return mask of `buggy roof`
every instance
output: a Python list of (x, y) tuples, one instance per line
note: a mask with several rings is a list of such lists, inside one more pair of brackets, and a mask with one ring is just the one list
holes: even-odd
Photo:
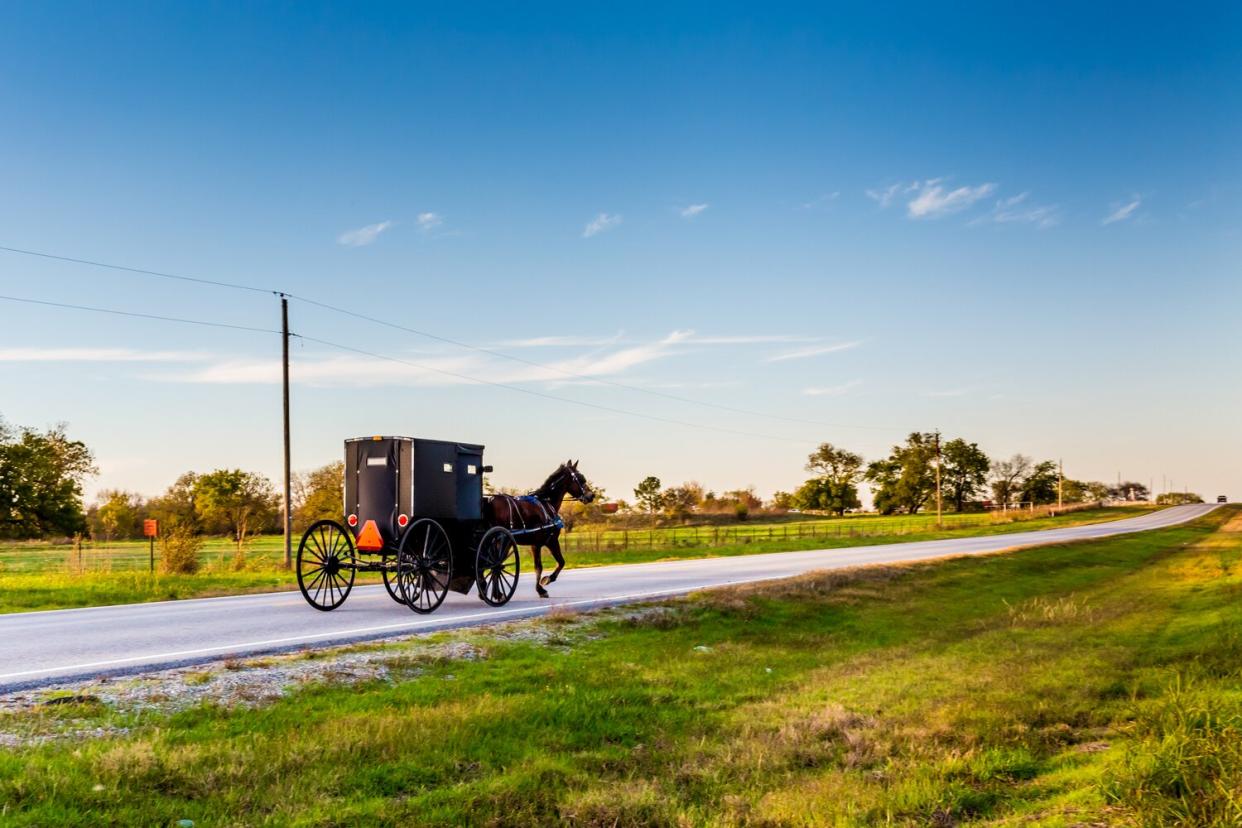
[(484, 445), (455, 441), (451, 441), (403, 436), (375, 435), (363, 437), (348, 438), (344, 441), (346, 444), (360, 442), (402, 441), (418, 443), (426, 443), (444, 445), (453, 445), (465, 450), (480, 453), (484, 451)]

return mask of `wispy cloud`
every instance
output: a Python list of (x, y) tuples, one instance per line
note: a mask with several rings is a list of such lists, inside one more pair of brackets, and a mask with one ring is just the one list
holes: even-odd
[(852, 380), (842, 384), (832, 386), (814, 387), (805, 388), (802, 393), (808, 396), (841, 396), (847, 394), (854, 388), (861, 384), (862, 380)]
[(820, 355), (844, 351), (858, 347), (862, 343), (859, 341), (850, 341), (824, 345), (816, 345), (779, 354), (769, 357), (765, 362), (776, 362), (809, 358)]
[(680, 214), (683, 218), (692, 219), (707, 210), (710, 205), (706, 203), (690, 204), (680, 210)]
[(381, 234), (392, 227), (394, 222), (389, 219), (381, 222), (345, 232), (338, 237), (337, 241), (339, 245), (354, 247), (366, 246), (374, 243)]
[(1021, 223), (1034, 224), (1041, 229), (1055, 226), (1060, 220), (1057, 205), (1036, 205), (1028, 203), (1029, 192), (1024, 192), (1017, 195), (997, 201), (992, 212), (973, 220), (970, 224), (991, 223)]
[(975, 186), (963, 186), (950, 190), (941, 183), (942, 179), (933, 179), (924, 182), (914, 189), (915, 196), (907, 203), (907, 215), (914, 219), (935, 219), (962, 211), (993, 192), (997, 188), (994, 183), (985, 183)]
[(442, 216), (434, 212), (420, 212), (416, 219), (419, 229), (426, 234), (432, 231), (443, 224), (443, 220)]
[[(557, 384), (623, 375), (641, 366), (690, 353), (703, 347), (787, 341), (785, 336), (700, 336), (688, 329), (674, 331), (654, 339), (620, 343), (620, 335), (611, 339), (580, 337), (543, 337), (516, 341), (516, 347), (529, 342), (529, 347), (578, 345), (588, 351), (535, 365), (521, 364), (486, 353), (444, 353), (394, 354), (395, 360), (386, 360), (321, 352), (300, 354), (291, 366), (291, 380), (300, 384), (323, 386), (338, 384), (359, 387), (384, 386), (437, 386), (466, 384), (476, 381), (515, 384)], [(191, 371), (146, 376), (157, 381), (208, 384), (272, 384), (280, 382), (280, 361), (266, 358), (206, 358), (209, 363)]]
[(810, 210), (836, 200), (840, 196), (840, 191), (834, 191), (832, 192), (823, 194), (811, 200), (801, 204), (802, 209)]
[(577, 347), (590, 347), (616, 344), (621, 341), (622, 334), (618, 333), (612, 336), (602, 337), (563, 335), (554, 335), (508, 340), (499, 343), (496, 347), (513, 349), (534, 348)]
[(865, 191), (866, 196), (874, 201), (882, 208), (888, 208), (902, 191), (903, 184), (893, 184), (883, 188), (869, 189)]
[(599, 213), (594, 219), (587, 223), (582, 233), (582, 238), (590, 238), (600, 233), (618, 226), (622, 221), (622, 216), (618, 214)]
[(68, 347), (54, 348), (19, 347), (15, 348), (0, 348), (0, 362), (12, 363), (27, 362), (90, 362), (94, 363), (125, 362), (168, 363), (202, 361), (210, 358), (208, 354), (182, 351), (146, 351), (124, 348), (96, 348)]
[(1142, 204), (1142, 197), (1136, 194), (1131, 197), (1131, 200), (1124, 202), (1113, 202), (1110, 208), (1109, 214), (1102, 220), (1101, 224), (1106, 226), (1110, 224), (1127, 220), (1131, 218)]

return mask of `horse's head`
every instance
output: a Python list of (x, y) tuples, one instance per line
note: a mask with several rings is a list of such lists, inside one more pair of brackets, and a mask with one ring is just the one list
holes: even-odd
[(584, 503), (591, 503), (596, 495), (589, 487), (584, 476), (578, 469), (578, 461), (567, 461), (562, 468), (566, 475), (566, 494)]

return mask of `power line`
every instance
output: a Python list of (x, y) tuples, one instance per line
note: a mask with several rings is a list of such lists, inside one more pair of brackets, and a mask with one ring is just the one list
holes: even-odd
[(280, 334), (276, 330), (203, 320), (190, 319), (114, 309), (80, 305), (4, 295), (0, 295), (0, 300), (67, 309), (107, 314), (127, 317), (229, 329), (263, 333)]
[(0, 246), (1, 251), (72, 263), (92, 266), (142, 275), (232, 289), (268, 294), (275, 294), (280, 292), (272, 290), (241, 284), (175, 274), (65, 256), (4, 246)]
[(301, 340), (361, 355), (451, 377), (476, 384), (486, 385), (558, 402), (571, 404), (617, 414), (696, 429), (795, 443), (802, 445), (812, 445), (815, 441), (747, 431), (680, 420), (583, 401), (505, 383), (480, 378), (445, 369), (441, 369), (378, 353), (306, 335), (300, 335)]
[(143, 275), (189, 282), (211, 286), (284, 296), (309, 305), (364, 321), (499, 358), (527, 365), (575, 379), (609, 386), (694, 405), (745, 415), (808, 425), (892, 432), (900, 429), (886, 426), (837, 423), (806, 418), (800, 418), (743, 408), (697, 399), (581, 373), (436, 334), (374, 317), (334, 305), (283, 291), (126, 266), (5, 246), (0, 246), (1, 251), (105, 268)]

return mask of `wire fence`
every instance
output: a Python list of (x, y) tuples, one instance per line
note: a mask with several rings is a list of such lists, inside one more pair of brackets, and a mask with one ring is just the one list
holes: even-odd
[[(859, 538), (897, 537), (1021, 523), (1084, 509), (1099, 508), (1098, 503), (980, 513), (946, 514), (938, 528), (934, 515), (891, 517), (861, 515), (842, 517), (789, 516), (785, 519), (716, 525), (664, 526), (645, 528), (581, 527), (561, 534), (561, 545), (566, 554), (582, 557), (601, 555), (719, 548), (756, 544), (838, 543)], [(13, 574), (27, 572), (80, 574), (84, 573), (139, 572), (160, 566), (160, 544), (152, 550), (145, 540), (94, 541), (81, 538), (68, 542), (0, 542), (0, 573)], [(208, 538), (198, 556), (205, 569), (218, 572), (240, 569), (260, 570), (281, 568), (283, 560), (282, 537), (266, 535), (248, 539), (240, 553), (232, 539)]]

